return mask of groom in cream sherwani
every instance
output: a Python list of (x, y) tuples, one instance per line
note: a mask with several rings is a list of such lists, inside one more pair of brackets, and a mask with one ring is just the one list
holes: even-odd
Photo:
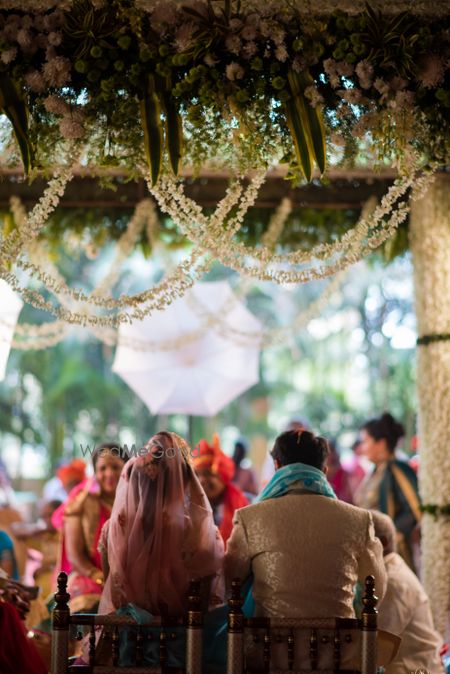
[(236, 576), (244, 580), (253, 573), (253, 592), (256, 616), (308, 618), (306, 617), (354, 617), (353, 604), (354, 588), (358, 580), (364, 585), (366, 575), (374, 575), (377, 596), (381, 599), (385, 593), (386, 581), (382, 545), (376, 537), (370, 512), (337, 500), (325, 477), (328, 452), (327, 441), (307, 431), (287, 431), (276, 439), (272, 452), (276, 473), (259, 498), (259, 502), (236, 511), (233, 531), (229, 540), (225, 560), (225, 571), (228, 584)]
[[(382, 545), (375, 536), (371, 512), (338, 500), (326, 479), (327, 441), (307, 431), (287, 431), (276, 438), (272, 454), (276, 472), (255, 503), (235, 512), (234, 525), (225, 556), (225, 573), (228, 586), (236, 576), (244, 581), (252, 575), (253, 583), (254, 615), (276, 618), (355, 618), (353, 603), (355, 586), (358, 580), (363, 586), (367, 575), (375, 576), (376, 595), (381, 599), (385, 593), (386, 581)], [(271, 666), (286, 667), (286, 647), (273, 643)], [(357, 666), (356, 643), (351, 643), (342, 664)], [(299, 638), (295, 640), (296, 664), (304, 666), (309, 662), (307, 655), (302, 655)], [(379, 664), (387, 664), (398, 645), (389, 643), (388, 650), (379, 660)], [(248, 656), (255, 662), (257, 647), (251, 647)], [(329, 664), (321, 661), (322, 667)]]

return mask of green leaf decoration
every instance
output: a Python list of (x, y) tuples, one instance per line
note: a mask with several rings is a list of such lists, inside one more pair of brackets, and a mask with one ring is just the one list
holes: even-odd
[(303, 93), (306, 87), (314, 85), (314, 81), (309, 72), (297, 73), (291, 70), (287, 77), (295, 97), (301, 109), (305, 125), (309, 132), (310, 143), (312, 147), (314, 158), (322, 175), (326, 167), (326, 138), (325, 129), (322, 112), (318, 107), (312, 107), (306, 98)]
[(284, 104), (287, 123), (293, 139), (297, 160), (300, 167), (307, 181), (311, 181), (312, 175), (312, 157), (305, 131), (296, 106), (294, 102), (290, 100)]
[(183, 148), (183, 134), (182, 119), (180, 114), (178, 105), (171, 93), (172, 89), (172, 83), (171, 78), (167, 78), (163, 88), (162, 103), (165, 116), (165, 139), (171, 167), (175, 176), (178, 175)]
[(326, 161), (326, 150), (325, 129), (321, 111), (317, 108), (313, 108), (304, 94), (305, 88), (315, 83), (309, 73), (296, 73), (291, 70), (288, 74), (288, 81), (291, 97), (285, 104), (288, 125), (293, 138), (298, 162), (307, 180), (311, 181), (313, 161), (317, 162), (321, 174), (325, 171)]
[(1, 72), (0, 77), (0, 111), (6, 115), (12, 124), (15, 136), (17, 140), (21, 154), (25, 174), (28, 175), (33, 163), (33, 148), (29, 136), (28, 107), (24, 96), (19, 92), (16, 83), (7, 75)]
[(161, 106), (159, 97), (155, 90), (154, 75), (148, 75), (146, 88), (143, 95), (140, 105), (141, 118), (144, 134), (144, 143), (147, 160), (150, 170), (152, 185), (156, 184), (160, 176), (162, 161), (163, 139), (163, 130), (161, 120)]

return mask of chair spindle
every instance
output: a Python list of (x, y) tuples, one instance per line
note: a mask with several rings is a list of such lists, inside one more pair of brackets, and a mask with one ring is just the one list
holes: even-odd
[(231, 596), (228, 602), (229, 609), (228, 618), (228, 633), (227, 656), (227, 674), (243, 674), (244, 668), (244, 616), (242, 611), (242, 607), (244, 600), (241, 595), (241, 580), (237, 578), (232, 581), (231, 590)]
[(376, 674), (377, 668), (377, 611), (376, 606), (379, 598), (375, 595), (375, 578), (372, 576), (368, 576), (365, 581), (365, 590), (363, 598), (362, 623), (362, 641), (361, 674)]
[(188, 599), (187, 629), (186, 640), (186, 674), (196, 674), (202, 670), (202, 631), (203, 621), (202, 604), (199, 581), (191, 581), (189, 590)]
[(67, 591), (67, 574), (62, 572), (58, 575), (57, 582), (57, 591), (54, 596), (56, 604), (52, 614), (52, 642), (51, 665), (51, 671), (55, 674), (65, 674), (67, 670), (69, 643), (70, 610), (69, 605), (70, 596)]
[(271, 652), (271, 637), (270, 628), (268, 627), (264, 635), (263, 648), (263, 659), (264, 671), (269, 674), (270, 670)]
[(333, 663), (334, 669), (339, 669), (341, 661), (341, 642), (340, 633), (338, 629), (334, 631), (333, 642)]
[(287, 640), (288, 665), (288, 669), (291, 671), (294, 667), (295, 651), (295, 639), (293, 630), (291, 629), (288, 635)]
[(309, 651), (310, 665), (312, 669), (316, 669), (318, 665), (318, 642), (317, 631), (312, 628), (309, 643)]
[(112, 641), (112, 654), (113, 666), (118, 666), (119, 662), (120, 654), (120, 640), (119, 627), (116, 625), (113, 630)]
[(143, 636), (142, 629), (139, 625), (137, 629), (136, 640), (136, 665), (138, 666), (142, 665), (143, 661)]
[(88, 653), (89, 657), (89, 667), (95, 667), (96, 643), (96, 639), (95, 626), (93, 623), (90, 627), (89, 638), (89, 649)]

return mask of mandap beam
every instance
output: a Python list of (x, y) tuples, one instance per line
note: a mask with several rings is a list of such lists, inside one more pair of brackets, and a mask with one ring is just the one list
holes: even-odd
[[(286, 171), (277, 169), (268, 172), (266, 180), (260, 190), (255, 206), (259, 208), (275, 208), (283, 197), (288, 196), (292, 199), (294, 208), (306, 208), (360, 209), (371, 196), (382, 198), (395, 178), (395, 172), (390, 170), (381, 171), (377, 175), (368, 169), (348, 170), (330, 170), (327, 174), (327, 184), (323, 185), (317, 180), (297, 188), (292, 188), (291, 183), (285, 179)], [(90, 208), (133, 209), (137, 203), (149, 195), (145, 180), (129, 181), (125, 173), (115, 170), (98, 171), (96, 175), (86, 169), (80, 168), (67, 186), (60, 203), (61, 208)], [(204, 207), (214, 207), (223, 197), (228, 186), (230, 176), (225, 172), (217, 172), (205, 170), (197, 177), (193, 177), (192, 172), (185, 171), (185, 193)], [(0, 169), (0, 209), (5, 210), (9, 209), (9, 200), (12, 194), (18, 196), (27, 207), (33, 207), (45, 188), (46, 180), (42, 177), (37, 177), (30, 183), (24, 181), (22, 169)], [(114, 189), (102, 188), (101, 177), (108, 179)]]
[(450, 233), (450, 176), (439, 175), (424, 197), (412, 203), (410, 222), (410, 238), (413, 257), (416, 312), (419, 338), (417, 352), (417, 376), (420, 466), (419, 481), (422, 500), (424, 505), (440, 507), (435, 514), (425, 512), (422, 522), (423, 583), (431, 601), (436, 627), (443, 636), (448, 636), (450, 601), (450, 512), (439, 510), (450, 504)]

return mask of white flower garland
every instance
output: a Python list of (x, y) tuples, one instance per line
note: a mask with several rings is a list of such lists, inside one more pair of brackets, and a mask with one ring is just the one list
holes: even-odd
[[(328, 304), (333, 296), (342, 284), (347, 273), (346, 271), (335, 275), (323, 292), (305, 311), (300, 313), (289, 325), (258, 331), (240, 330), (226, 323), (226, 311), (222, 310), (214, 314), (196, 298), (188, 297), (189, 304), (206, 325), (223, 336), (242, 345), (257, 344), (262, 348), (268, 348), (272, 346), (284, 344), (294, 339), (299, 331), (307, 326), (310, 321), (321, 313)], [(230, 299), (230, 304), (237, 301), (237, 296)]]
[[(28, 261), (17, 260), (18, 267), (27, 270), (43, 282), (47, 289), (58, 295), (63, 294), (78, 302), (92, 303), (97, 306), (110, 309), (132, 306), (133, 312), (121, 312), (110, 316), (92, 315), (71, 310), (64, 307), (55, 307), (51, 302), (47, 301), (36, 291), (21, 286), (15, 274), (4, 268), (0, 270), (0, 275), (28, 302), (37, 308), (47, 311), (58, 318), (73, 324), (111, 327), (123, 322), (130, 322), (134, 319), (141, 320), (154, 310), (161, 310), (177, 297), (181, 297), (210, 267), (212, 262), (203, 250), (197, 248), (167, 276), (153, 288), (134, 295), (123, 295), (118, 299), (99, 297), (94, 294), (88, 295), (82, 291), (69, 288), (65, 282), (57, 280), (50, 274), (42, 270), (38, 265)], [(255, 175), (244, 192), (241, 186), (233, 185), (227, 193), (226, 197), (218, 206), (211, 219), (222, 218), (226, 209), (232, 208), (241, 196), (239, 206), (230, 223), (230, 232), (234, 233), (241, 226), (245, 213), (254, 203), (260, 186), (264, 179), (264, 173), (260, 172)], [(23, 226), (23, 237), (26, 241), (30, 224), (29, 219)]]
[[(60, 199), (63, 195), (67, 184), (73, 177), (73, 166), (74, 160), (72, 156), (72, 151), (68, 151), (69, 165), (58, 168), (49, 183), (42, 196), (31, 212), (18, 228), (14, 230), (6, 237), (0, 237), (0, 278), (7, 268), (16, 261), (17, 256), (20, 255), (23, 248), (37, 237), (45, 225), (49, 216), (56, 208), (59, 203)], [(20, 216), (20, 209), (16, 208), (16, 214)]]
[[(328, 277), (356, 262), (390, 237), (409, 212), (409, 204), (401, 200), (393, 212), (394, 205), (413, 183), (418, 191), (425, 191), (432, 177), (432, 171), (419, 177), (412, 170), (409, 176), (397, 179), (372, 215), (362, 220), (333, 244), (316, 246), (310, 251), (301, 250), (281, 255), (273, 253), (273, 239), (262, 240), (262, 246), (250, 248), (234, 241), (233, 236), (240, 229), (246, 212), (253, 204), (264, 178), (263, 171), (255, 173), (245, 191), (241, 180), (233, 182), (211, 216), (205, 216), (199, 205), (185, 196), (180, 185), (170, 178), (163, 178), (158, 186), (153, 188), (146, 174), (149, 187), (161, 206), (196, 245), (191, 254), (160, 282), (152, 288), (134, 295), (122, 295), (116, 299), (104, 294), (118, 277), (116, 271), (106, 278), (101, 286), (90, 294), (78, 289), (71, 289), (59, 274), (46, 272), (33, 257), (31, 244), (42, 229), (49, 214), (56, 205), (71, 174), (70, 169), (61, 169), (27, 219), (16, 201), (11, 204), (19, 226), (1, 243), (0, 252), (3, 261), (0, 267), (0, 275), (33, 306), (44, 310), (69, 323), (106, 327), (144, 317), (156, 309), (160, 310), (185, 293), (210, 267), (214, 257), (223, 264), (248, 277), (285, 284), (300, 283)], [(118, 254), (120, 262), (128, 255), (146, 218), (154, 224), (146, 225), (150, 232), (154, 230), (156, 215), (148, 200), (135, 213), (120, 243)], [(23, 288), (9, 267), (13, 261), (23, 270), (38, 278), (65, 306), (56, 307), (34, 290)], [(64, 296), (77, 303), (87, 303), (112, 311), (129, 306), (133, 308), (132, 312), (122, 312), (105, 315), (89, 314), (87, 310), (75, 311), (67, 301), (62, 302)], [(282, 228), (292, 206), (286, 199), (280, 206), (278, 213), (279, 222), (272, 225), (276, 241), (277, 229)], [(326, 260), (328, 264), (297, 270), (278, 268), (286, 264), (297, 265), (314, 260)], [(227, 221), (230, 211), (239, 202), (236, 214)], [(27, 248), (29, 252), (29, 260), (23, 260), (21, 254)]]
[[(197, 329), (171, 340), (160, 341), (119, 336), (117, 330), (106, 327), (90, 326), (89, 329), (94, 336), (108, 346), (123, 346), (135, 351), (148, 352), (162, 351), (166, 352), (175, 351), (188, 343), (198, 340), (208, 330), (214, 331), (229, 340), (240, 345), (258, 344), (262, 348), (288, 343), (303, 328), (326, 307), (342, 283), (345, 274), (335, 276), (318, 299), (311, 303), (308, 308), (297, 316), (291, 324), (265, 330), (260, 332), (239, 330), (226, 324), (226, 315), (238, 297), (233, 296), (232, 301), (223, 305), (217, 315), (213, 314), (196, 300), (191, 303), (192, 297), (188, 296), (188, 301), (201, 320), (201, 326)], [(12, 347), (21, 350), (36, 350), (50, 348), (63, 341), (72, 327), (62, 320), (39, 325), (29, 324), (20, 324), (16, 326)], [(12, 328), (6, 321), (0, 320), (0, 324)]]
[[(158, 185), (152, 188), (148, 185), (163, 211), (168, 213), (187, 237), (194, 243), (200, 246), (223, 264), (242, 274), (265, 281), (272, 281), (282, 284), (297, 284), (328, 277), (358, 261), (383, 243), (394, 234), (397, 228), (406, 218), (409, 212), (409, 203), (402, 201), (395, 205), (413, 184), (425, 192), (432, 179), (434, 169), (418, 176), (418, 159), (416, 158), (410, 174), (398, 178), (370, 217), (364, 218), (354, 227), (333, 244), (321, 244), (308, 251), (300, 250), (282, 255), (275, 255), (269, 246), (249, 247), (232, 240), (230, 231), (218, 220), (207, 223), (197, 204), (184, 195), (181, 184), (170, 177), (164, 177)], [(329, 261), (336, 257), (339, 253), (343, 253), (338, 260), (322, 266), (312, 266), (306, 269), (298, 270), (276, 269), (277, 266), (302, 264), (316, 260)], [(248, 259), (253, 259), (255, 263), (248, 265)]]
[[(447, 175), (437, 177), (435, 184), (426, 196), (415, 203), (411, 213), (410, 235), (413, 259), (417, 323), (419, 336), (444, 335), (450, 333), (450, 228), (450, 195)], [(450, 341), (437, 341), (417, 347), (417, 377), (419, 412), (419, 449), (420, 455), (419, 478), (420, 491), (423, 503), (443, 506), (449, 502), (450, 488)], [(450, 604), (450, 518), (441, 516), (436, 518), (425, 512), (422, 521), (423, 580), (425, 588), (430, 598), (436, 627), (444, 637), (447, 629)]]
[(145, 199), (137, 204), (133, 218), (130, 221), (126, 230), (117, 242), (116, 249), (116, 254), (108, 272), (94, 291), (92, 295), (100, 297), (105, 293), (109, 294), (120, 277), (120, 268), (133, 251), (137, 240), (144, 226), (148, 236), (152, 236), (158, 222), (158, 218), (155, 206), (153, 201), (149, 199)]
[[(342, 281), (343, 274), (336, 276), (317, 300), (311, 304), (305, 312), (299, 314), (291, 325), (266, 330), (262, 332), (241, 331), (228, 325), (225, 318), (239, 298), (243, 298), (250, 287), (250, 279), (244, 279), (230, 299), (223, 304), (214, 315), (192, 295), (187, 295), (187, 300), (201, 321), (200, 327), (180, 337), (163, 342), (118, 336), (116, 329), (103, 327), (91, 327), (91, 332), (100, 340), (109, 346), (121, 345), (136, 351), (173, 351), (190, 342), (198, 339), (203, 335), (205, 330), (212, 330), (240, 344), (256, 343), (264, 348), (291, 340), (300, 329), (308, 324), (310, 320), (321, 312)], [(15, 332), (16, 338), (13, 342), (13, 347), (19, 349), (43, 349), (51, 347), (63, 340), (68, 332), (68, 326), (63, 320), (40, 325), (24, 324), (18, 325)], [(292, 207), (290, 199), (284, 198), (272, 216), (267, 229), (262, 238), (263, 244), (274, 246), (281, 233)], [(26, 212), (19, 199), (13, 198), (12, 209), (19, 227), (25, 219)], [(132, 246), (133, 236), (131, 231), (139, 229), (130, 222), (121, 240), (125, 247)], [(29, 253), (40, 259), (45, 258), (45, 251), (43, 246), (34, 245)], [(116, 270), (124, 250), (120, 250), (116, 256), (115, 260), (105, 278), (111, 278), (111, 273)], [(57, 269), (49, 262), (48, 271), (58, 282), (60, 278)], [(152, 204), (152, 212), (156, 218), (155, 210)], [(117, 248), (122, 248), (119, 240)], [(68, 299), (63, 297), (62, 303)], [(105, 284), (105, 279), (100, 283)], [(0, 324), (6, 324), (3, 320)]]

